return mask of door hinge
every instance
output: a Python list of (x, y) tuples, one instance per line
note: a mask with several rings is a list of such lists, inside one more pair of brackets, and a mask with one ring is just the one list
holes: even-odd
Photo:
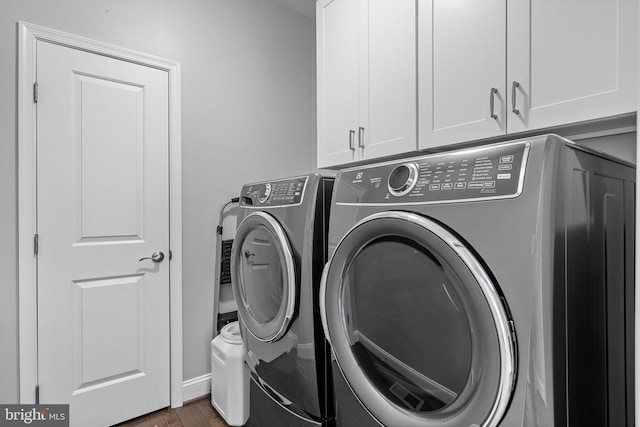
[(172, 252), (173, 251), (169, 250), (169, 260), (172, 260)]
[(40, 389), (39, 385), (36, 385), (35, 388), (35, 404), (39, 404), (40, 398)]
[(40, 235), (36, 234), (34, 236), (34, 255), (38, 255), (39, 251), (39, 236)]
[(33, 86), (33, 95), (34, 103), (38, 103), (38, 96), (39, 98), (38, 89), (38, 82), (35, 82)]

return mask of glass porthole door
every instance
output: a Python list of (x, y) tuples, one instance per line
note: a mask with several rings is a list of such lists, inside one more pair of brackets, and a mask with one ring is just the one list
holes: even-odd
[(413, 213), (389, 211), (369, 216), (352, 228), (338, 245), (324, 272), (321, 291), (321, 310), (323, 325), (341, 372), (355, 394), (372, 416), (385, 426), (427, 427), (482, 426), (497, 426), (507, 408), (515, 380), (515, 338), (512, 325), (497, 288), (481, 264), (463, 242), (439, 223)]
[(277, 341), (285, 334), (293, 317), (296, 298), (296, 272), (294, 256), (288, 239), (282, 227), (274, 217), (264, 212), (254, 212), (247, 216), (238, 227), (232, 249), (231, 263), (232, 285), (239, 316), (249, 331), (256, 339), (267, 342)]

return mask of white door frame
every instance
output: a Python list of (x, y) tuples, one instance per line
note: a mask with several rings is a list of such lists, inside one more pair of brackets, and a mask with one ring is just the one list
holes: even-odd
[(36, 110), (34, 100), (34, 83), (36, 79), (36, 41), (45, 41), (159, 69), (168, 72), (169, 84), (170, 236), (170, 248), (172, 255), (170, 266), (170, 393), (172, 408), (183, 405), (182, 307), (182, 260), (181, 119), (180, 63), (36, 25), (18, 21), (18, 241), (18, 310), (20, 404), (35, 404), (35, 388), (38, 376), (37, 367), (37, 266), (33, 240), (36, 233), (37, 206), (36, 155)]

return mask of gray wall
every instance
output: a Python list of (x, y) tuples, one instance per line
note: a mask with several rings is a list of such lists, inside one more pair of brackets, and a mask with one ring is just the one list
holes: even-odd
[(310, 172), (314, 163), (314, 108), (315, 74), (314, 21), (268, 0), (3, 0), (0, 6), (0, 356), (0, 403), (18, 402), (17, 305), (17, 152), (16, 148), (17, 58), (17, 20), (24, 21), (179, 61), (182, 65), (183, 225), (184, 379), (191, 379), (210, 372), (210, 342), (213, 332), (213, 299), (215, 232), (220, 206), (230, 198), (236, 196), (243, 182)]

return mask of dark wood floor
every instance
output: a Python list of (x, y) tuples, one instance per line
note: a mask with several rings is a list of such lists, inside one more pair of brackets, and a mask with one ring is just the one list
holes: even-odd
[(224, 420), (215, 410), (212, 406), (210, 400), (210, 396), (206, 396), (201, 398), (185, 403), (183, 407), (174, 409), (168, 408), (134, 419), (118, 425), (117, 427), (207, 427), (211, 426), (216, 427), (228, 427)]

